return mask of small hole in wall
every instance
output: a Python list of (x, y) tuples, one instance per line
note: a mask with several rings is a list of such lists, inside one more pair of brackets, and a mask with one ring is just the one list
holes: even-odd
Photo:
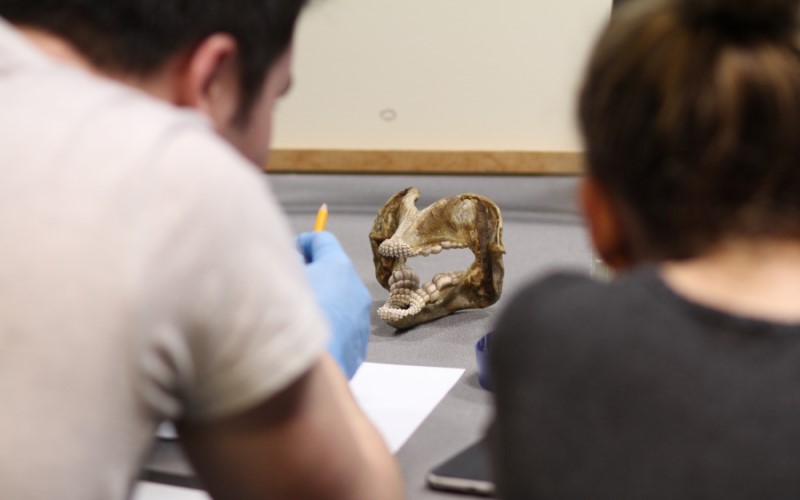
[(388, 108), (381, 110), (379, 114), (380, 118), (384, 121), (390, 122), (395, 120), (397, 117), (397, 113), (394, 109)]

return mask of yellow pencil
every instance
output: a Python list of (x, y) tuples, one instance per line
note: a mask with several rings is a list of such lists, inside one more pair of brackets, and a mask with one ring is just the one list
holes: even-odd
[(314, 231), (324, 231), (328, 213), (328, 208), (326, 203), (323, 203), (319, 209), (317, 213), (316, 219), (314, 227)]

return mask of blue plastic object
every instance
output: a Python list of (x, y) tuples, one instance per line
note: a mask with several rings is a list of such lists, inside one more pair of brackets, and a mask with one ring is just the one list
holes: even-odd
[(490, 332), (480, 338), (476, 345), (476, 354), (478, 369), (478, 376), (480, 385), (485, 389), (491, 391), (492, 387), (489, 371), (489, 349), (491, 333)]

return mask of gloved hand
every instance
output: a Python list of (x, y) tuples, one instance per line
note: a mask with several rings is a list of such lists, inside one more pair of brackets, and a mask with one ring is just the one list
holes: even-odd
[(297, 236), (297, 245), (305, 259), (307, 276), (317, 301), (325, 313), (331, 328), (332, 335), (327, 350), (336, 360), (348, 378), (352, 377), (365, 358), (370, 330), (370, 312), (372, 300), (366, 287), (358, 275), (352, 263), (333, 234), (325, 231), (303, 233)]

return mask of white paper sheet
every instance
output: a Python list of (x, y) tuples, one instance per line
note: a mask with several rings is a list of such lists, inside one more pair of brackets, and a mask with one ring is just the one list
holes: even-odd
[[(392, 453), (397, 452), (445, 396), (464, 373), (464, 369), (384, 364), (367, 362), (362, 364), (350, 383), (351, 389), (359, 405), (381, 434)], [(206, 493), (195, 490), (141, 481), (133, 495), (133, 500), (206, 500), (210, 498)]]
[(132, 500), (211, 500), (211, 498), (206, 492), (194, 489), (168, 485), (146, 481), (140, 481), (137, 485), (132, 496)]
[(463, 374), (465, 369), (368, 363), (363, 363), (351, 381), (350, 387), (362, 409), (378, 429), (392, 452), (397, 452), (407, 440), (444, 397)]

